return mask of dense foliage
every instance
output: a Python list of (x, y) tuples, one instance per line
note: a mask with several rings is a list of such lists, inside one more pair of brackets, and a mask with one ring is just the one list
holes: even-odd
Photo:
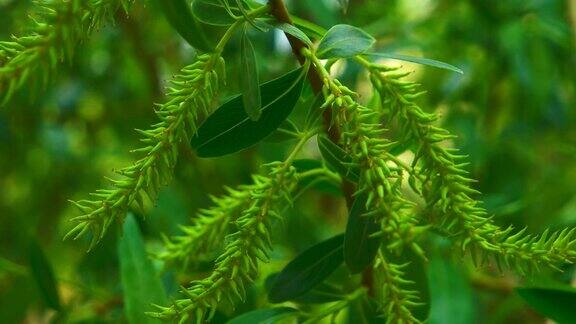
[(0, 316), (7, 322), (232, 322), (465, 323), (542, 322), (545, 317), (561, 323), (576, 322), (571, 306), (576, 303), (574, 264), (576, 260), (576, 117), (572, 107), (576, 101), (576, 2), (569, 0), (528, 1), (378, 0), (320, 1), (172, 0), (168, 1), (88, 0), (4, 1), (0, 6), (0, 98), (0, 184)]

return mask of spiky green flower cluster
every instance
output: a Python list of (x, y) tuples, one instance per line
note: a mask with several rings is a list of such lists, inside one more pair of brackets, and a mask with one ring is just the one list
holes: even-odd
[(378, 301), (379, 313), (385, 315), (385, 319), (387, 324), (398, 323), (419, 323), (420, 321), (414, 317), (411, 311), (411, 307), (422, 305), (418, 301), (418, 292), (406, 288), (407, 285), (413, 285), (412, 281), (401, 279), (405, 277), (403, 269), (407, 265), (398, 265), (387, 261), (381, 251), (375, 259), (374, 270), (376, 285), (376, 297)]
[[(404, 177), (403, 170), (413, 171), (388, 152), (393, 143), (384, 138), (384, 130), (375, 117), (374, 110), (359, 104), (352, 98), (357, 95), (337, 81), (331, 79), (328, 72), (314, 54), (308, 51), (305, 54), (323, 74), (323, 91), (326, 107), (331, 106), (336, 112), (335, 122), (342, 129), (342, 146), (353, 162), (361, 170), (355, 195), (366, 197), (365, 212), (361, 217), (369, 217), (380, 224), (380, 232), (374, 235), (384, 238), (384, 246), (389, 250), (399, 252), (406, 245), (424, 258), (424, 252), (415, 240), (426, 231), (426, 227), (418, 226), (419, 221), (414, 215), (414, 203), (405, 198), (401, 190)], [(409, 283), (403, 277), (402, 267), (388, 262), (384, 258), (384, 252), (380, 251), (374, 266), (376, 276), (382, 281), (379, 286), (381, 296), (380, 310), (385, 312), (388, 323), (410, 323), (417, 322), (409, 309), (417, 304), (417, 294), (402, 287), (403, 283)]]
[(361, 171), (355, 196), (365, 195), (366, 199), (366, 212), (363, 216), (372, 218), (381, 225), (381, 231), (374, 236), (386, 237), (390, 249), (399, 249), (407, 244), (421, 255), (421, 249), (414, 241), (414, 236), (422, 231), (416, 226), (417, 220), (411, 212), (415, 204), (402, 196), (401, 189), (404, 177), (403, 173), (405, 166), (389, 152), (390, 146), (394, 144), (384, 138), (384, 130), (379, 123), (375, 122), (374, 111), (370, 108), (358, 104), (354, 99), (358, 95), (336, 80), (330, 78), (328, 73), (322, 65), (311, 52), (306, 52), (307, 57), (313, 61), (318, 70), (324, 71), (323, 86), (326, 107), (331, 106), (336, 112), (335, 122), (342, 129), (342, 146), (350, 156), (351, 160)]
[[(453, 136), (443, 129), (434, 125), (437, 117), (422, 111), (414, 102), (422, 93), (417, 92), (417, 85), (402, 79), (406, 74), (385, 66), (373, 64), (359, 57), (358, 61), (368, 69), (373, 86), (380, 95), (382, 109), (361, 106), (355, 99), (356, 94), (331, 77), (326, 67), (317, 59), (312, 51), (305, 50), (304, 54), (314, 65), (321, 75), (323, 82), (324, 108), (332, 108), (336, 115), (333, 121), (342, 131), (341, 145), (360, 174), (355, 195), (366, 197), (366, 213), (362, 216), (370, 217), (381, 225), (380, 232), (374, 235), (384, 239), (374, 266), (375, 271), (382, 281), (384, 297), (380, 306), (385, 313), (389, 322), (411, 323), (417, 321), (409, 310), (418, 303), (416, 293), (402, 287), (401, 283), (407, 283), (401, 268), (383, 257), (390, 251), (400, 252), (402, 247), (407, 246), (425, 259), (425, 253), (416, 240), (432, 226), (461, 244), (462, 250), (481, 251), (481, 263), (490, 256), (521, 272), (543, 265), (553, 267), (562, 263), (576, 262), (575, 239), (576, 230), (556, 232), (549, 237), (547, 231), (541, 236), (523, 235), (523, 231), (513, 234), (512, 226), (504, 230), (494, 224), (485, 211), (471, 195), (477, 192), (468, 185), (473, 181), (468, 178), (460, 156), (453, 150), (445, 147), (444, 143)], [(400, 125), (397, 140), (409, 148), (410, 143), (417, 148), (411, 165), (407, 165), (388, 151), (397, 143), (387, 139), (381, 120), (385, 120), (391, 125)], [(405, 197), (402, 186), (407, 175), (411, 187), (425, 199), (427, 205), (421, 217), (417, 217), (416, 205)]]
[(220, 85), (224, 80), (225, 71), (224, 60), (217, 54), (210, 55), (206, 54), (198, 57), (196, 62), (182, 69), (180, 74), (173, 79), (168, 90), (166, 102), (160, 105), (156, 112), (160, 122), (153, 125), (151, 129), (137, 131), (144, 136), (141, 140), (145, 146), (132, 152), (144, 155), (132, 165), (117, 171), (121, 178), (110, 180), (114, 187), (110, 189), (102, 189), (93, 194), (94, 200), (82, 200), (74, 203), (84, 215), (73, 218), (78, 224), (71, 230), (67, 236), (78, 237), (88, 231), (92, 232), (92, 246), (102, 238), (110, 224), (115, 220), (122, 220), (128, 208), (133, 207), (143, 209), (146, 200), (155, 201), (160, 188), (171, 180), (173, 172), (179, 153), (178, 149), (181, 143), (188, 143), (191, 136), (196, 133), (199, 118), (210, 113)]
[[(425, 253), (417, 240), (431, 228), (457, 242), (462, 251), (471, 251), (481, 265), (491, 258), (522, 273), (543, 266), (556, 268), (559, 264), (576, 262), (576, 229), (551, 233), (547, 230), (541, 236), (527, 235), (510, 227), (503, 229), (497, 226), (473, 196), (479, 193), (471, 187), (462, 156), (445, 145), (454, 136), (436, 125), (437, 115), (425, 113), (415, 102), (421, 94), (417, 85), (403, 79), (406, 74), (393, 68), (368, 62), (360, 55), (355, 59), (368, 70), (371, 82), (381, 100), (380, 107), (364, 106), (358, 102), (356, 93), (331, 76), (312, 48), (305, 48), (299, 59), (312, 66), (311, 79), (315, 90), (321, 89), (325, 99), (319, 110), (332, 110), (324, 128), (335, 127), (340, 136), (330, 136), (334, 144), (340, 146), (349, 166), (359, 170), (354, 196), (363, 200), (365, 211), (361, 216), (379, 225), (372, 237), (379, 237), (376, 257), (365, 264), (374, 274), (376, 286), (358, 289), (317, 313), (303, 314), (309, 323), (334, 315), (368, 292), (375, 295), (379, 310), (388, 323), (410, 323), (419, 322), (410, 309), (418, 305), (417, 293), (406, 286), (411, 284), (396, 257), (406, 247), (425, 259)], [(207, 258), (220, 249), (213, 272), (205, 279), (194, 281), (182, 290), (183, 297), (168, 307), (159, 306), (159, 311), (150, 315), (164, 319), (200, 323), (212, 317), (222, 301), (234, 302), (245, 299), (247, 286), (256, 279), (260, 262), (267, 262), (271, 246), (271, 228), (285, 206), (291, 204), (299, 181), (309, 176), (325, 175), (336, 181), (342, 180), (322, 167), (298, 174), (292, 165), (295, 156), (307, 141), (319, 132), (313, 125), (304, 131), (292, 133), (301, 139), (285, 161), (268, 164), (264, 175), (253, 176), (253, 184), (230, 189), (225, 197), (213, 198), (214, 207), (201, 210), (191, 226), (182, 227), (183, 234), (165, 241), (165, 250), (157, 256), (164, 261), (186, 264)], [(91, 248), (103, 237), (111, 223), (122, 220), (130, 208), (144, 209), (147, 202), (155, 201), (161, 187), (170, 181), (179, 155), (179, 145), (188, 143), (204, 116), (211, 114), (226, 72), (221, 53), (235, 31), (248, 22), (261, 29), (254, 19), (266, 15), (270, 7), (262, 6), (248, 12), (242, 1), (222, 0), (217, 3), (235, 19), (211, 54), (200, 55), (194, 63), (186, 67), (171, 81), (166, 100), (155, 112), (160, 121), (147, 130), (139, 130), (144, 146), (133, 151), (141, 157), (131, 165), (117, 171), (119, 177), (110, 180), (113, 188), (95, 191), (92, 199), (73, 202), (83, 214), (72, 219), (77, 223), (67, 236), (78, 238), (89, 231), (92, 235)], [(30, 34), (0, 44), (0, 100), (8, 101), (16, 89), (32, 80), (32, 75), (41, 74), (45, 81), (58, 62), (70, 59), (77, 43), (100, 26), (122, 6), (126, 7), (128, 0), (42, 0), (37, 3), (38, 13)], [(415, 148), (411, 165), (395, 156), (391, 151), (399, 142), (404, 147)], [(425, 202), (424, 212), (418, 212), (416, 203), (407, 198), (407, 183)], [(312, 43), (303, 32), (288, 28), (294, 37)], [(390, 139), (381, 122), (387, 126), (400, 128)]]
[(186, 269), (190, 261), (196, 262), (210, 256), (214, 251), (223, 246), (224, 238), (243, 209), (250, 203), (251, 195), (250, 193), (257, 188), (256, 184), (240, 186), (238, 189), (227, 188), (228, 194), (221, 197), (212, 197), (213, 207), (201, 210), (197, 216), (192, 219), (193, 225), (180, 227), (183, 233), (170, 239), (165, 238), (164, 243), (164, 250), (156, 256), (157, 258), (168, 263), (180, 263)]
[(223, 301), (228, 301), (233, 305), (236, 298), (244, 300), (246, 296), (246, 286), (253, 281), (257, 274), (259, 261), (266, 262), (271, 248), (270, 232), (274, 220), (281, 219), (280, 212), (286, 203), (291, 203), (291, 194), (297, 184), (296, 170), (287, 162), (278, 162), (268, 165), (269, 171), (266, 176), (253, 176), (254, 183), (250, 188), (250, 204), (241, 214), (235, 222), (237, 230), (227, 236), (224, 251), (217, 259), (215, 269), (208, 278), (193, 282), (191, 286), (181, 291), (188, 297), (176, 301), (172, 307), (160, 307), (160, 312), (151, 314), (156, 317), (166, 319), (179, 317), (181, 323), (187, 322), (191, 315), (195, 323), (202, 323), (204, 319), (212, 317), (218, 306)]
[(493, 256), (500, 266), (500, 262), (522, 273), (541, 266), (552, 267), (564, 263), (572, 263), (576, 261), (576, 229), (559, 231), (551, 234), (547, 231), (541, 235), (525, 235), (523, 230), (517, 232), (511, 227), (503, 229), (494, 224), (477, 200), (470, 196), (479, 193), (469, 185), (475, 180), (468, 178), (463, 155), (458, 155), (456, 149), (447, 148), (442, 144), (454, 137), (449, 132), (435, 125), (437, 119), (436, 115), (425, 113), (414, 101), (423, 94), (415, 83), (403, 80), (406, 74), (377, 64), (368, 64), (373, 85), (380, 94), (382, 105), (389, 117), (389, 121), (396, 120), (401, 127), (402, 141), (412, 142), (417, 148), (412, 165), (420, 182), (418, 189), (426, 201), (428, 221), (460, 243), (463, 251), (469, 247), (475, 256), (481, 258), (475, 263), (483, 264), (489, 256)]
[(404, 177), (401, 166), (396, 165), (388, 152), (389, 144), (383, 137), (383, 129), (372, 121), (372, 112), (369, 108), (353, 103), (340, 108), (337, 119), (343, 130), (342, 137), (345, 148), (361, 171), (356, 195), (366, 195), (366, 212), (363, 216), (373, 218), (381, 224), (379, 236), (386, 237), (391, 246), (399, 248), (406, 242), (419, 251), (420, 249), (411, 239), (413, 230), (417, 220), (412, 214), (413, 203), (402, 196), (401, 189)]
[(38, 0), (35, 4), (35, 13), (32, 17), (32, 25), (28, 35), (24, 36), (13, 36), (11, 41), (0, 42), (0, 102), (5, 103), (9, 100), (15, 91), (25, 85), (30, 80), (36, 81), (36, 76), (41, 75), (44, 87), (48, 82), (49, 75), (60, 61), (70, 60), (77, 45), (95, 30), (111, 19), (115, 12), (122, 6), (127, 9), (129, 0), (60, 0), (56, 1)]

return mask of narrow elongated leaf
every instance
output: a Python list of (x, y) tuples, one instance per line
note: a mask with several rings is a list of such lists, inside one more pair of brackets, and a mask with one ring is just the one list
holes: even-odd
[(295, 25), (308, 34), (312, 35), (312, 34), (319, 38), (323, 37), (326, 34), (327, 30), (322, 27), (311, 22), (307, 20), (300, 18), (296, 16), (291, 16), (291, 18)]
[(36, 240), (31, 242), (29, 252), (29, 258), (31, 273), (47, 306), (55, 310), (60, 311), (62, 310), (62, 306), (59, 293), (57, 289), (56, 281), (54, 276), (53, 269), (44, 252)]
[[(473, 290), (462, 268), (448, 257), (448, 253), (442, 253), (439, 247), (434, 249), (428, 265), (427, 274), (431, 302), (428, 322), (431, 324), (450, 324), (473, 323), (475, 318), (475, 301), (473, 297)], [(449, 245), (443, 250), (449, 251)]]
[(459, 68), (454, 66), (447, 63), (431, 59), (424, 58), (405, 55), (384, 53), (365, 53), (366, 56), (373, 58), (385, 58), (410, 62), (425, 65), (434, 67), (448, 70), (462, 74), (465, 73)]
[(350, 210), (347, 225), (344, 243), (344, 259), (347, 266), (352, 273), (359, 273), (372, 264), (380, 245), (381, 240), (377, 238), (371, 238), (370, 236), (378, 231), (381, 227), (370, 217), (363, 216), (366, 212), (366, 195), (359, 195), (356, 198)]
[[(291, 300), (296, 303), (303, 304), (319, 304), (328, 303), (336, 301), (346, 299), (346, 294), (342, 290), (326, 282), (322, 282), (312, 289), (302, 295)], [(273, 273), (266, 278), (265, 283), (265, 287), (267, 291), (270, 291), (279, 273)]]
[(337, 145), (324, 136), (318, 136), (318, 143), (319, 149), (323, 157), (326, 161), (330, 167), (331, 167), (342, 176), (353, 182), (358, 182), (359, 178), (359, 170), (357, 166), (353, 165), (352, 161), (342, 149)]
[(128, 215), (123, 226), (123, 235), (120, 239), (118, 244), (121, 278), (124, 299), (125, 313), (128, 319), (129, 323), (159, 323), (159, 321), (148, 316), (145, 313), (152, 310), (151, 304), (163, 305), (167, 303), (167, 299), (159, 277), (156, 272), (146, 253), (144, 244), (136, 221), (132, 215)]
[(318, 93), (314, 99), (307, 110), (307, 114), (305, 120), (305, 129), (310, 129), (314, 127), (318, 122), (322, 115), (323, 110), (320, 108), (324, 102), (324, 97), (322, 93)]
[(207, 39), (203, 30), (199, 23), (191, 13), (191, 9), (186, 0), (159, 0), (157, 1), (169, 23), (190, 45), (197, 49), (204, 51), (211, 51), (213, 47)]
[(222, 26), (227, 26), (232, 24), (236, 21), (230, 14), (231, 12), (239, 15), (240, 13), (236, 7), (231, 7), (229, 12), (224, 6), (221, 0), (194, 0), (192, 3), (192, 13), (197, 19), (203, 23), (211, 25)]
[(291, 316), (294, 316), (298, 314), (298, 310), (290, 307), (276, 307), (278, 308), (260, 309), (248, 312), (237, 317), (227, 322), (227, 324), (271, 324), (276, 323), (281, 320)]
[(302, 295), (293, 299), (293, 301), (302, 304), (318, 304), (329, 303), (345, 299), (346, 298), (346, 294), (332, 286), (324, 282), (319, 284), (314, 288)]
[(352, 57), (359, 54), (365, 53), (375, 43), (375, 39), (364, 31), (363, 30), (353, 26), (340, 24), (342, 25), (336, 25), (329, 29), (322, 39), (317, 50), (317, 56), (322, 59), (335, 58), (345, 58)]
[(304, 68), (299, 68), (271, 81), (267, 82), (260, 86), (260, 90), (262, 101), (261, 118), (257, 121), (252, 121), (246, 114), (241, 96), (237, 96), (222, 105), (207, 119), (199, 129), (196, 136), (191, 140), (191, 144), (197, 151), (199, 157), (214, 157), (234, 153), (258, 143), (279, 127), (286, 119), (293, 109), (302, 91), (305, 73)]
[(555, 321), (560, 324), (565, 324), (576, 323), (576, 313), (574, 310), (576, 303), (576, 289), (569, 287), (564, 289), (542, 288), (520, 288), (516, 289), (517, 293), (536, 311), (542, 315)]
[(255, 51), (253, 46), (245, 31), (243, 34), (241, 42), (241, 49), (240, 53), (241, 57), (241, 63), (240, 84), (242, 92), (243, 105), (247, 114), (251, 120), (256, 121), (260, 118), (261, 112), (261, 99), (259, 85), (258, 67), (256, 61)]
[(274, 27), (279, 29), (286, 33), (291, 35), (297, 38), (306, 44), (306, 45), (311, 46), (312, 42), (306, 34), (301, 30), (297, 27), (293, 25), (285, 23), (281, 23), (279, 24), (275, 24)]
[(299, 255), (286, 266), (275, 279), (268, 296), (269, 301), (273, 303), (278, 303), (293, 299), (303, 295), (324, 281), (329, 275), (333, 273), (336, 269), (343, 261), (343, 245), (344, 235), (341, 234), (313, 246)]

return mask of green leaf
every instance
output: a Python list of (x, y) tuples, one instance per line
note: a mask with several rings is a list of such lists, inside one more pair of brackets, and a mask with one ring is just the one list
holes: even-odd
[(560, 324), (567, 323), (576, 323), (576, 313), (573, 308), (576, 304), (576, 289), (569, 287), (563, 289), (549, 288), (517, 288), (516, 291), (533, 309), (542, 315), (555, 321)]
[(428, 322), (431, 324), (456, 324), (471, 323), (475, 322), (475, 301), (473, 297), (473, 290), (463, 269), (450, 258), (450, 242), (446, 239), (442, 238), (437, 240), (436, 248), (432, 248), (432, 255), (429, 260), (427, 272), (428, 283), (430, 295), (430, 312)]
[[(291, 300), (296, 303), (303, 304), (320, 304), (333, 302), (345, 299), (346, 295), (342, 290), (326, 282), (322, 282), (314, 288), (302, 295)], [(279, 273), (273, 273), (268, 276), (265, 280), (265, 287), (267, 291), (270, 291)]]
[(63, 310), (52, 267), (44, 252), (37, 241), (33, 240), (30, 244), (29, 253), (29, 259), (31, 272), (33, 279), (34, 279), (47, 306), (55, 310), (59, 311)]
[(322, 27), (315, 24), (307, 20), (298, 17), (291, 14), (291, 18), (295, 25), (301, 29), (308, 34), (314, 35), (319, 38), (323, 37), (326, 34), (327, 30)]
[(200, 50), (208, 52), (212, 50), (213, 47), (205, 36), (204, 31), (199, 23), (191, 13), (191, 9), (186, 0), (157, 0), (165, 16), (173, 28), (193, 47)]
[(313, 129), (318, 122), (318, 120), (322, 117), (323, 109), (319, 108), (324, 104), (324, 97), (322, 93), (318, 93), (313, 99), (307, 110), (307, 114), (305, 120), (305, 129), (308, 130)]
[(246, 114), (241, 96), (236, 96), (218, 108), (203, 124), (199, 129), (195, 137), (191, 140), (191, 144), (197, 151), (199, 157), (215, 157), (237, 152), (256, 144), (269, 135), (281, 125), (291, 112), (297, 102), (303, 87), (304, 77), (306, 72), (302, 67), (271, 81), (267, 82), (260, 86), (260, 90), (262, 101), (261, 118), (257, 121), (252, 121)]
[[(325, 193), (338, 196), (342, 195), (340, 186), (338, 182), (323, 175), (320, 174), (316, 176), (310, 176), (300, 179), (298, 185), (298, 189), (293, 197), (298, 197), (306, 191), (312, 189)], [(324, 164), (320, 161), (315, 159), (297, 159), (292, 164), (296, 169), (300, 173), (314, 169), (324, 168)]]
[(294, 316), (298, 314), (298, 310), (290, 307), (276, 307), (278, 308), (260, 309), (254, 310), (241, 315), (227, 322), (227, 324), (272, 324), (277, 322), (288, 317)]
[(352, 301), (348, 308), (347, 318), (346, 319), (345, 324), (381, 324), (383, 321), (383, 315), (378, 313), (377, 307), (374, 307), (372, 299), (364, 298), (360, 298)]
[(276, 24), (272, 26), (276, 28), (277, 28), (290, 35), (291, 35), (305, 43), (306, 45), (311, 46), (312, 46), (312, 42), (306, 34), (301, 30), (297, 27), (293, 25), (285, 23), (279, 23), (281, 24)]
[(268, 300), (273, 303), (278, 303), (293, 299), (303, 295), (324, 281), (329, 275), (333, 273), (336, 269), (343, 261), (343, 252), (342, 254), (344, 235), (341, 234), (313, 246), (299, 255), (286, 266), (275, 279), (268, 295)]
[(323, 282), (314, 288), (302, 295), (293, 299), (293, 301), (302, 304), (318, 304), (329, 303), (345, 299), (346, 295), (334, 287), (330, 285)]
[(321, 161), (314, 159), (297, 159), (293, 161), (292, 165), (295, 167), (296, 171), (300, 173), (315, 169), (321, 168), (324, 167)]
[(419, 64), (425, 65), (448, 70), (459, 73), (460, 74), (464, 74), (463, 70), (447, 63), (431, 59), (424, 58), (405, 55), (396, 54), (380, 53), (365, 53), (366, 56), (373, 58), (386, 58), (396, 60), (406, 61)]
[(159, 321), (148, 316), (146, 312), (151, 310), (153, 304), (166, 305), (167, 299), (161, 281), (146, 253), (144, 244), (136, 221), (133, 215), (129, 214), (126, 218), (123, 227), (123, 234), (118, 243), (118, 249), (120, 265), (121, 282), (123, 291), (125, 312), (128, 319), (129, 323), (159, 323)]
[[(194, 0), (192, 3), (192, 13), (197, 19), (199, 21), (206, 24), (220, 26), (227, 26), (233, 24), (235, 21), (234, 17), (231, 16), (229, 11), (225, 8), (221, 0)], [(229, 10), (233, 13), (239, 9), (231, 6)]]
[(319, 24), (323, 26), (335, 26), (340, 18), (340, 13), (336, 10), (337, 8), (327, 1), (321, 0), (323, 1), (298, 1), (300, 9), (301, 7), (302, 12), (306, 12), (308, 16), (313, 17), (315, 21)]
[(350, 157), (338, 145), (334, 144), (331, 140), (324, 136), (318, 136), (318, 143), (319, 149), (323, 157), (329, 165), (337, 172), (342, 176), (353, 182), (358, 182), (359, 178), (359, 172), (358, 166), (354, 165)]
[(256, 61), (256, 56), (254, 48), (250, 40), (247, 35), (246, 31), (244, 31), (241, 41), (241, 47), (240, 54), (241, 58), (240, 75), (240, 85), (242, 92), (243, 105), (247, 114), (251, 120), (256, 121), (260, 118), (261, 112), (261, 98), (259, 86), (259, 82), (258, 69)]
[(345, 58), (352, 57), (359, 54), (365, 53), (375, 43), (375, 39), (364, 31), (356, 27), (342, 24), (331, 27), (324, 36), (318, 46), (317, 53), (318, 58), (324, 59), (333, 58)]
[(344, 243), (344, 261), (352, 273), (360, 273), (367, 267), (371, 265), (378, 251), (381, 240), (378, 238), (373, 238), (369, 237), (380, 229), (379, 223), (374, 222), (374, 218), (363, 216), (366, 212), (366, 195), (363, 194), (356, 197), (350, 211), (348, 219)]
[(290, 120), (291, 119), (286, 119), (277, 129), (264, 139), (265, 142), (274, 143), (278, 143), (296, 139), (300, 138), (299, 131), (295, 123)]

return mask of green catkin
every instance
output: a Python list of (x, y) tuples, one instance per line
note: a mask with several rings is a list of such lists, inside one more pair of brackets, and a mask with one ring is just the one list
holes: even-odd
[(411, 308), (422, 305), (418, 301), (418, 292), (405, 288), (415, 283), (402, 278), (405, 276), (403, 269), (407, 265), (399, 265), (389, 262), (384, 256), (382, 252), (379, 252), (374, 263), (374, 269), (376, 297), (378, 303), (379, 313), (386, 315), (385, 320), (387, 324), (394, 324), (399, 323), (408, 324), (421, 322), (411, 313)]
[[(173, 79), (168, 90), (166, 102), (158, 106), (156, 113), (160, 121), (148, 130), (137, 130), (144, 137), (140, 140), (146, 145), (133, 151), (143, 156), (133, 164), (118, 171), (119, 179), (112, 179), (113, 188), (99, 190), (92, 194), (94, 200), (82, 200), (74, 203), (83, 215), (71, 219), (78, 224), (68, 233), (66, 237), (79, 237), (88, 231), (92, 232), (91, 248), (102, 238), (110, 224), (114, 221), (123, 219), (128, 208), (136, 207), (142, 210), (146, 200), (155, 201), (161, 187), (171, 180), (173, 172), (179, 153), (178, 148), (181, 143), (188, 143), (191, 136), (195, 134), (201, 117), (212, 112), (214, 100), (221, 82), (216, 71), (224, 70), (224, 60), (218, 55), (205, 54), (198, 57), (196, 62), (182, 69), (180, 74)], [(205, 87), (208, 82), (212, 87)]]
[(100, 28), (106, 22), (112, 20), (114, 13), (121, 7), (128, 8), (128, 0), (65, 0), (52, 1), (40, 0), (35, 2), (34, 12), (30, 29), (26, 36), (13, 36), (12, 40), (0, 42), (0, 101), (3, 105), (10, 100), (16, 90), (24, 86), (30, 86), (29, 81), (36, 81), (39, 74), (43, 86), (47, 85), (50, 74), (55, 72), (58, 63), (70, 60), (78, 44), (85, 39), (94, 31)]
[(246, 185), (235, 189), (227, 188), (227, 195), (220, 197), (211, 197), (215, 206), (201, 210), (197, 216), (192, 220), (193, 224), (189, 226), (181, 226), (182, 234), (169, 239), (164, 239), (164, 250), (155, 257), (168, 263), (177, 263), (182, 264), (185, 269), (190, 262), (197, 262), (212, 255), (211, 254), (223, 246), (224, 239), (233, 224), (242, 210), (249, 205), (251, 197), (250, 193), (256, 189), (256, 185)]
[(160, 311), (150, 315), (164, 319), (179, 318), (182, 324), (191, 319), (196, 323), (200, 323), (204, 320), (211, 318), (221, 301), (228, 301), (233, 305), (237, 299), (241, 300), (245, 299), (247, 285), (253, 281), (258, 273), (258, 263), (268, 261), (268, 254), (271, 249), (271, 239), (270, 234), (273, 221), (281, 219), (280, 212), (286, 203), (291, 204), (291, 195), (298, 182), (295, 169), (287, 162), (278, 162), (268, 165), (269, 171), (266, 176), (254, 176), (254, 183), (250, 188), (250, 204), (241, 214), (235, 222), (237, 230), (226, 237), (226, 242), (223, 253), (217, 258), (215, 269), (208, 278), (192, 282), (191, 286), (181, 291), (187, 297), (176, 301), (169, 307), (159, 307)]
[[(402, 167), (388, 152), (391, 143), (383, 138), (383, 130), (380, 124), (374, 122), (374, 111), (357, 103), (352, 97), (356, 95), (337, 81), (333, 81), (328, 77), (328, 73), (312, 53), (308, 52), (307, 56), (324, 75), (324, 92), (326, 99), (332, 106), (336, 113), (336, 122), (342, 130), (342, 147), (349, 154), (354, 164), (360, 168), (360, 178), (355, 196), (363, 195), (367, 197), (365, 216), (374, 218), (380, 225), (380, 231), (377, 235), (383, 237), (384, 246), (389, 250), (399, 252), (405, 246), (412, 248), (416, 253), (423, 256), (422, 250), (415, 241), (415, 237), (424, 232), (413, 212), (414, 204), (403, 196), (401, 189), (403, 177)], [(381, 299), (380, 310), (385, 312), (388, 323), (413, 323), (417, 321), (409, 310), (416, 305), (417, 295), (412, 291), (403, 289), (401, 284), (405, 281), (400, 267), (387, 263), (381, 251), (375, 265), (375, 269), (380, 272), (385, 297)]]
[(401, 141), (410, 142), (418, 147), (412, 165), (418, 173), (415, 178), (419, 184), (419, 190), (427, 203), (427, 211), (428, 221), (460, 243), (462, 251), (469, 249), (481, 258), (477, 263), (482, 264), (490, 257), (494, 257), (498, 265), (503, 264), (521, 273), (538, 269), (543, 266), (556, 268), (559, 264), (576, 262), (576, 230), (562, 230), (548, 235), (548, 231), (539, 236), (527, 234), (522, 230), (513, 235), (515, 230), (511, 227), (503, 229), (495, 225), (479, 202), (470, 196), (479, 193), (469, 185), (475, 181), (467, 177), (465, 157), (457, 154), (457, 150), (443, 147), (442, 143), (454, 137), (449, 132), (434, 125), (437, 119), (435, 115), (424, 112), (414, 101), (422, 95), (416, 84), (402, 79), (406, 74), (389, 68), (373, 64), (366, 64), (370, 71), (370, 78), (375, 89), (379, 92), (384, 110), (381, 114), (389, 114), (388, 121), (397, 120), (401, 129)]
[[(333, 109), (331, 125), (341, 131), (340, 145), (351, 162), (349, 167), (359, 168), (359, 177), (354, 197), (366, 197), (366, 217), (370, 217), (381, 226), (376, 235), (383, 240), (372, 266), (375, 285), (373, 291), (379, 313), (385, 316), (387, 323), (418, 323), (411, 310), (418, 305), (418, 294), (409, 288), (413, 283), (405, 278), (404, 265), (394, 264), (394, 257), (408, 247), (425, 260), (425, 250), (418, 245), (419, 238), (431, 228), (458, 243), (462, 251), (480, 257), (474, 261), (480, 265), (492, 259), (521, 273), (545, 267), (557, 268), (562, 264), (576, 262), (576, 229), (532, 235), (509, 227), (504, 229), (496, 226), (483, 207), (473, 196), (477, 194), (465, 169), (464, 158), (444, 143), (455, 136), (436, 125), (437, 116), (423, 111), (415, 102), (422, 94), (416, 84), (405, 80), (407, 73), (381, 65), (370, 63), (360, 56), (355, 59), (368, 70), (371, 82), (381, 101), (379, 107), (367, 107), (358, 103), (356, 93), (331, 76), (311, 49), (303, 49), (303, 54), (319, 73), (324, 101), (320, 109)], [(235, 303), (246, 298), (246, 288), (258, 275), (260, 262), (268, 262), (271, 245), (271, 228), (286, 206), (292, 204), (298, 183), (306, 172), (298, 174), (292, 164), (297, 153), (316, 130), (308, 130), (286, 161), (267, 164), (264, 175), (254, 176), (252, 184), (229, 189), (225, 196), (213, 199), (214, 207), (202, 210), (190, 226), (183, 226), (181, 235), (165, 240), (165, 249), (156, 257), (167, 263), (181, 263), (185, 266), (219, 252), (213, 272), (205, 279), (195, 281), (181, 290), (182, 296), (170, 306), (158, 306), (159, 311), (148, 315), (167, 320), (201, 323), (210, 319), (223, 301)], [(248, 22), (260, 28), (253, 20), (268, 13), (266, 5), (249, 11), (237, 0), (240, 9), (235, 21), (223, 36), (213, 54), (200, 55), (195, 62), (185, 68), (170, 82), (164, 103), (159, 105), (156, 111), (158, 122), (146, 130), (138, 130), (143, 146), (132, 151), (140, 156), (133, 164), (117, 171), (118, 177), (110, 180), (112, 188), (95, 191), (90, 199), (73, 202), (82, 214), (72, 219), (76, 225), (66, 236), (77, 238), (88, 232), (92, 235), (91, 247), (101, 240), (111, 223), (122, 220), (130, 208), (144, 209), (147, 201), (155, 201), (161, 188), (171, 180), (181, 144), (188, 143), (203, 118), (212, 112), (226, 73), (224, 61), (220, 55), (237, 28)], [(0, 43), (0, 102), (7, 103), (18, 89), (39, 81), (45, 86), (59, 63), (71, 60), (77, 45), (106, 22), (122, 7), (126, 10), (130, 0), (38, 0), (29, 34)], [(341, 300), (315, 313), (301, 314), (310, 323), (337, 314), (357, 299), (366, 297), (366, 289), (358, 288)], [(391, 153), (393, 147), (415, 148), (412, 164), (405, 163)], [(415, 203), (406, 198), (406, 183), (425, 200), (425, 212), (418, 212)], [(399, 129), (397, 138), (387, 140), (382, 121)], [(228, 0), (220, 2), (234, 16)]]

